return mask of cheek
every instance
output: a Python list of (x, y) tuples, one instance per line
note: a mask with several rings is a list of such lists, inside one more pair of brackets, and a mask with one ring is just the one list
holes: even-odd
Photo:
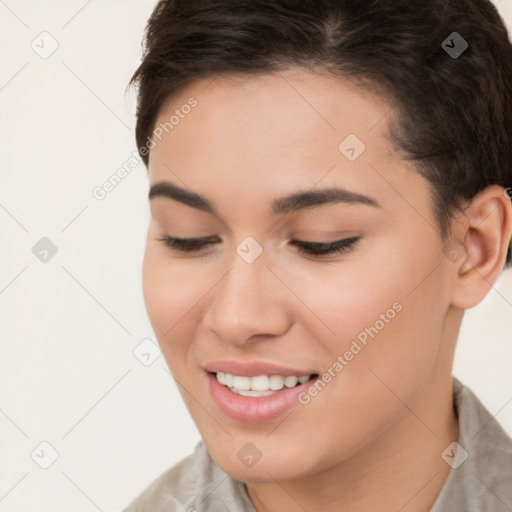
[(381, 249), (379, 261), (362, 261), (350, 266), (350, 273), (341, 266), (317, 273), (305, 272), (301, 283), (302, 299), (316, 315), (303, 315), (302, 320), (307, 320), (310, 331), (316, 333), (315, 339), (329, 355), (326, 370), (337, 361), (338, 356), (344, 356), (344, 367), (337, 374), (343, 374), (343, 379), (337, 379), (342, 394), (349, 389), (352, 397), (366, 389), (369, 394), (374, 394), (376, 385), (381, 386), (378, 376), (404, 398), (420, 387), (435, 364), (443, 328), (443, 308), (447, 307), (442, 288), (443, 278), (438, 271), (431, 273), (436, 264), (434, 250), (426, 248), (424, 255), (418, 259), (418, 253), (402, 245), (400, 252)]
[(168, 293), (169, 282), (163, 276), (166, 272), (166, 267), (156, 253), (158, 252), (151, 247), (151, 243), (148, 239), (145, 250), (142, 271), (142, 277), (143, 293), (146, 309), (153, 328), (160, 342), (160, 335), (164, 327), (165, 320), (167, 316), (165, 312), (173, 311), (173, 307), (172, 301), (168, 300), (173, 296)]
[(188, 334), (197, 321), (195, 317), (199, 298), (203, 295), (203, 288), (205, 284), (199, 282), (197, 273), (171, 262), (161, 247), (155, 247), (150, 240), (145, 249), (142, 272), (142, 278), (144, 300), (149, 319), (163, 353), (167, 360), (171, 352), (178, 352), (185, 349), (186, 340), (191, 338)]
[[(443, 277), (435, 273), (411, 294), (415, 286), (421, 279), (414, 281), (423, 271), (407, 266), (403, 258), (404, 265), (383, 262), (377, 267), (366, 266), (364, 273), (333, 272), (330, 279), (324, 278), (316, 281), (310, 276), (303, 286), (304, 300), (331, 330), (333, 334), (309, 312), (301, 317), (303, 321), (307, 318), (312, 336), (328, 355), (324, 362), (323, 375), (327, 375), (325, 390), (321, 390), (306, 408), (301, 420), (305, 432), (318, 431), (317, 441), (323, 448), (318, 450), (334, 458), (348, 455), (364, 441), (383, 431), (407, 411), (403, 403), (414, 403), (436, 365), (443, 324), (442, 304), (437, 304), (436, 292)], [(340, 439), (340, 451), (332, 451), (332, 438)], [(425, 263), (425, 276), (434, 265)], [(333, 421), (319, 423), (318, 418), (328, 418)], [(314, 292), (320, 283), (321, 293)]]

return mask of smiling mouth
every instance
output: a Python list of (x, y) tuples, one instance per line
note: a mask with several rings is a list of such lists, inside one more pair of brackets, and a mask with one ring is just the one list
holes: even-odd
[(215, 376), (218, 382), (232, 392), (242, 396), (255, 397), (267, 396), (278, 393), (284, 390), (300, 386), (311, 380), (317, 378), (319, 374), (314, 374), (298, 376), (288, 375), (290, 376), (276, 375), (261, 375), (252, 377), (240, 376), (222, 372), (207, 372), (211, 375)]

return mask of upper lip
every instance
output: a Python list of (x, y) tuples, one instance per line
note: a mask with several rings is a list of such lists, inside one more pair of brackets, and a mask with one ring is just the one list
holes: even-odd
[(316, 371), (308, 369), (299, 369), (264, 361), (246, 361), (224, 360), (207, 362), (203, 367), (208, 372), (221, 372), (239, 376), (253, 377), (262, 375), (266, 375), (270, 376), (274, 375), (291, 376), (299, 376), (317, 374)]

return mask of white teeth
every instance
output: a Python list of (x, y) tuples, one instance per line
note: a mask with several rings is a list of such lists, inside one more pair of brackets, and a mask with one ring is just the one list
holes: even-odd
[(269, 386), (271, 390), (279, 390), (283, 388), (284, 384), (284, 376), (274, 375), (269, 378)]
[(234, 376), (233, 381), (233, 387), (239, 390), (247, 390), (251, 389), (251, 378), (249, 377), (238, 376)]
[(236, 376), (228, 373), (218, 372), (216, 374), (218, 382), (226, 386), (232, 391), (245, 396), (265, 396), (271, 394), (275, 391), (279, 391), (285, 387), (290, 388), (295, 387), (298, 383), (302, 384), (308, 381), (312, 375), (296, 376), (289, 376), (273, 375), (271, 376), (263, 375), (252, 377)]
[(243, 390), (237, 390), (233, 388), (233, 389), (230, 390), (232, 391), (239, 394), (244, 396), (257, 397), (266, 396), (270, 395), (274, 393), (274, 391), (266, 390), (257, 391), (247, 390), (249, 391)]
[(230, 386), (228, 387), (233, 387), (234, 376), (231, 374), (224, 374), (225, 376), (225, 385)]
[(259, 391), (269, 390), (269, 377), (265, 375), (264, 375), (253, 377), (249, 380), (251, 380), (250, 387), (252, 390)]
[(292, 376), (286, 376), (284, 380), (284, 384), (289, 388), (293, 387), (297, 384), (298, 380), (298, 377)]

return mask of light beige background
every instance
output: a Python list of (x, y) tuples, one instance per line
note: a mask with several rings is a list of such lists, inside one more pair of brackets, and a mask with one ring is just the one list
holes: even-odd
[[(58, 1), (0, 0), (0, 45), (3, 51), (0, 69), (0, 363), (0, 508), (1, 512), (119, 511), (161, 472), (192, 451), (199, 437), (161, 355), (147, 367), (141, 362), (158, 355), (153, 345), (138, 345), (146, 338), (155, 340), (144, 308), (141, 286), (141, 266), (148, 218), (146, 170), (141, 162), (101, 201), (92, 192), (134, 156), (134, 95), (124, 95), (125, 86), (139, 62), (142, 31), (154, 4), (153, 0), (76, 0)], [(483, 303), (466, 314), (456, 356), (455, 374), (473, 389), (512, 436), (512, 271), (508, 270)], [(59, 251), (44, 264), (32, 253), (33, 246), (43, 237), (50, 239)], [(512, 30), (512, 0), (500, 0), (498, 7)], [(41, 468), (52, 461), (53, 449), (59, 455), (48, 469)], [(58, 49), (50, 56), (45, 55), (58, 43)]]

